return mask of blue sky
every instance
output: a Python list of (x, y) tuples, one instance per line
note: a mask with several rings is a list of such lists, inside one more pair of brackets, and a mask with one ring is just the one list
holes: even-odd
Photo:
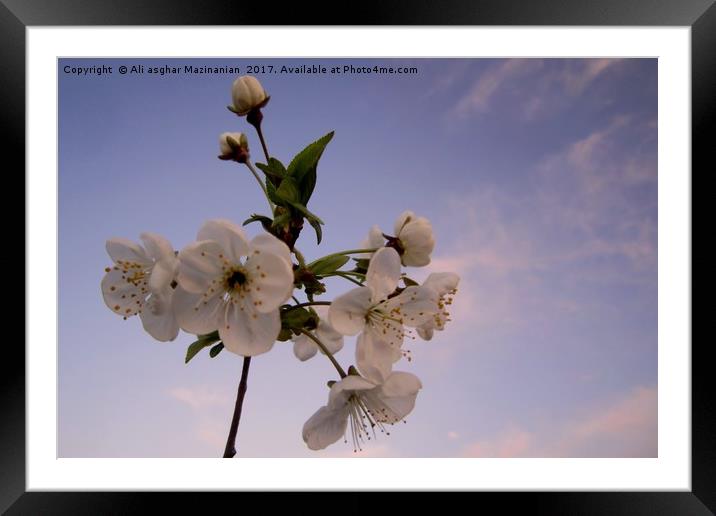
[[(653, 59), (504, 59), (360, 60), (354, 63), (419, 67), (418, 75), (257, 75), (271, 96), (263, 125), (271, 153), (285, 162), (308, 143), (331, 130), (337, 131), (318, 168), (319, 180), (309, 208), (327, 221), (320, 249), (309, 229), (298, 242), (308, 259), (355, 246), (374, 223), (388, 231), (405, 208), (431, 219), (438, 240), (431, 267), (408, 271), (419, 280), (432, 271), (455, 270), (462, 278), (451, 325), (431, 342), (410, 341), (414, 361), (397, 365), (420, 376), (424, 386), (407, 424), (367, 447), (364, 456), (429, 457), (519, 456), (655, 456), (657, 452), (657, 61)], [(152, 341), (136, 318), (125, 321), (104, 307), (99, 284), (109, 260), (103, 246), (109, 236), (136, 239), (143, 230), (164, 234), (178, 250), (192, 241), (204, 220), (226, 217), (240, 223), (252, 212), (265, 213), (265, 201), (245, 168), (216, 159), (220, 132), (247, 131), (255, 160), (261, 161), (258, 142), (247, 124), (227, 111), (233, 75), (113, 75), (79, 77), (62, 73), (63, 65), (132, 64), (139, 60), (59, 60), (59, 455), (65, 457), (217, 457), (223, 451), (242, 359), (225, 351), (213, 360), (204, 353), (185, 366), (183, 358), (192, 337), (183, 333), (171, 344)], [(335, 377), (330, 363), (319, 356), (303, 364), (294, 358), (290, 345), (277, 343), (272, 351), (253, 360), (238, 442), (239, 457), (353, 456), (352, 448), (340, 442), (320, 453), (308, 451), (300, 436), (303, 423), (327, 399), (326, 381)], [(344, 64), (351, 60), (265, 60), (263, 64)], [(198, 64), (243, 66), (254, 61), (201, 59)], [(351, 339), (337, 357), (346, 366), (354, 362)], [(193, 60), (142, 60), (144, 65), (185, 65)], [(333, 281), (331, 291), (338, 294), (351, 286)]]

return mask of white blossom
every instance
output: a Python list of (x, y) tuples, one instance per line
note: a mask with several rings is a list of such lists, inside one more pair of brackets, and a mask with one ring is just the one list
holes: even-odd
[(140, 237), (145, 247), (123, 238), (114, 238), (107, 241), (106, 250), (115, 264), (105, 269), (106, 273), (101, 283), (104, 301), (111, 310), (125, 318), (138, 314), (146, 331), (159, 341), (170, 341), (175, 339), (178, 334), (179, 328), (172, 309), (174, 289), (173, 284), (176, 275), (177, 261), (173, 248), (167, 240), (159, 235), (151, 233), (142, 233)]
[(400, 278), (400, 259), (395, 249), (386, 247), (378, 250), (371, 259), (366, 276), (366, 287), (358, 287), (338, 297), (332, 302), (329, 312), (329, 318), (332, 325), (337, 331), (345, 335), (354, 335), (359, 334), (356, 345), (356, 359), (358, 368), (364, 376), (379, 383), (385, 380), (392, 370), (392, 364), (401, 358), (403, 340), (405, 335), (404, 326), (418, 326), (426, 322), (432, 317), (436, 307), (435, 292), (431, 289), (412, 285), (393, 297)]
[(397, 371), (390, 374), (382, 384), (377, 384), (361, 376), (349, 375), (331, 386), (327, 405), (320, 408), (305, 422), (303, 429), (303, 438), (309, 448), (313, 450), (323, 449), (332, 444), (346, 434), (349, 425), (354, 451), (360, 450), (364, 442), (374, 436), (376, 427), (381, 432), (386, 432), (385, 425), (391, 425), (402, 420), (413, 410), (418, 392), (422, 387), (420, 380), (411, 373)]
[(449, 308), (457, 291), (458, 284), (460, 280), (458, 274), (447, 272), (442, 273), (431, 273), (421, 286), (434, 290), (436, 294), (437, 309), (434, 313), (433, 317), (416, 328), (418, 335), (425, 340), (431, 340), (433, 336), (434, 330), (442, 331), (450, 318)]
[(227, 349), (242, 356), (254, 356), (269, 351), (277, 338), (280, 328), (279, 306), (289, 298), (293, 289), (293, 274), (288, 246), (272, 235), (262, 234), (248, 242), (241, 228), (226, 220), (210, 220), (200, 230), (197, 237), (198, 241), (187, 246), (179, 253), (178, 286), (175, 295), (175, 310), (180, 326), (186, 331), (197, 334), (206, 334), (218, 329), (220, 338)]

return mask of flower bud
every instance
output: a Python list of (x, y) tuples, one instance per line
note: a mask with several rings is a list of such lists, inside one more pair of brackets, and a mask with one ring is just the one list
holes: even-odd
[(220, 153), (219, 158), (223, 160), (233, 160), (242, 163), (246, 162), (249, 156), (248, 140), (244, 134), (239, 132), (233, 133), (225, 132), (220, 135), (219, 139)]
[(269, 99), (269, 97), (258, 80), (254, 76), (247, 75), (238, 77), (234, 82), (232, 88), (232, 94), (233, 106), (229, 108), (239, 116), (245, 116), (255, 109), (265, 106)]

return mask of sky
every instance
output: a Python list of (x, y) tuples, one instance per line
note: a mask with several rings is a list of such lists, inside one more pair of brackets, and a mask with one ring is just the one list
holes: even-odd
[[(143, 331), (138, 317), (124, 321), (105, 306), (99, 287), (106, 266), (111, 265), (104, 242), (113, 236), (136, 240), (144, 230), (163, 234), (179, 249), (192, 242), (204, 221), (222, 217), (240, 223), (252, 213), (265, 213), (265, 201), (247, 168), (217, 159), (220, 132), (246, 131), (255, 161), (261, 161), (260, 145), (251, 127), (226, 109), (235, 74), (169, 75), (115, 73), (121, 64), (225, 66), (304, 64), (418, 67), (417, 75), (256, 74), (272, 98), (264, 111), (264, 129), (270, 153), (286, 163), (307, 144), (333, 129), (335, 134), (318, 167), (318, 184), (308, 207), (326, 222), (320, 247), (309, 227), (296, 244), (309, 260), (359, 244), (373, 223), (390, 232), (398, 215), (407, 208), (432, 221), (437, 244), (429, 267), (408, 269), (410, 276), (422, 281), (430, 272), (455, 271), (462, 277), (448, 327), (429, 342), (413, 339), (406, 344), (414, 359), (394, 367), (416, 374), (424, 384), (406, 424), (368, 444), (359, 455), (341, 440), (321, 452), (308, 450), (301, 437), (302, 424), (328, 399), (327, 380), (337, 379), (330, 362), (320, 355), (304, 363), (295, 359), (289, 342), (253, 359), (237, 442), (238, 457), (656, 457), (657, 450), (657, 61), (653, 59), (416, 59), (184, 60), (59, 59), (59, 457), (221, 457), (226, 440), (243, 358), (225, 351), (212, 360), (205, 351), (185, 365), (183, 357), (194, 336), (183, 333), (173, 342), (159, 343)], [(79, 76), (62, 72), (65, 66), (113, 65), (115, 74)], [(335, 357), (346, 367), (355, 362), (352, 337)], [(353, 287), (335, 278), (329, 284), (329, 299)], [(250, 225), (246, 233), (256, 236), (260, 226)]]

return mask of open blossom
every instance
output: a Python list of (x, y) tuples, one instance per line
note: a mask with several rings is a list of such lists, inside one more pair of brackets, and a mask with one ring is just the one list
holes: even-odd
[(435, 293), (432, 289), (412, 285), (393, 297), (400, 278), (400, 259), (395, 249), (386, 247), (378, 250), (371, 260), (366, 275), (366, 287), (358, 287), (336, 298), (330, 306), (329, 317), (331, 324), (336, 330), (345, 335), (355, 335), (360, 333), (356, 345), (356, 355), (357, 365), (363, 375), (378, 383), (383, 382), (391, 372), (393, 363), (402, 357), (402, 346), (405, 333), (404, 326), (418, 326), (428, 321), (432, 317), (437, 306)]
[(176, 274), (177, 260), (172, 246), (164, 237), (151, 233), (142, 233), (140, 237), (145, 247), (129, 240), (121, 238), (114, 238), (107, 241), (106, 250), (115, 264), (105, 269), (106, 273), (101, 283), (104, 301), (110, 309), (126, 318), (138, 313), (146, 331), (159, 341), (170, 341), (175, 339), (178, 334), (179, 328), (172, 309), (173, 295), (173, 282)]
[[(335, 330), (330, 324), (328, 320), (328, 311), (327, 307), (321, 305), (313, 307), (320, 318), (315, 333), (316, 338), (320, 340), (331, 354), (335, 354), (342, 349), (344, 342), (343, 335)], [(319, 349), (315, 342), (307, 336), (303, 334), (293, 337), (294, 346), (293, 350), (296, 357), (301, 361), (305, 361), (315, 356)]]
[(404, 419), (413, 410), (418, 392), (422, 387), (420, 380), (411, 373), (397, 371), (390, 374), (382, 384), (377, 384), (361, 376), (349, 375), (331, 386), (327, 405), (323, 406), (306, 421), (303, 428), (303, 438), (309, 448), (313, 450), (323, 449), (332, 444), (346, 434), (346, 430), (349, 425), (355, 452), (361, 448), (364, 442), (370, 439), (371, 434), (375, 435), (375, 426), (383, 433), (387, 424), (393, 424)]
[(179, 253), (178, 286), (175, 295), (175, 310), (180, 326), (186, 331), (197, 334), (205, 334), (218, 329), (220, 338), (227, 349), (240, 355), (251, 356), (267, 352), (272, 348), (280, 330), (279, 306), (290, 297), (293, 287), (293, 274), (288, 246), (272, 235), (262, 234), (248, 242), (241, 228), (227, 220), (210, 220), (198, 232), (197, 241), (187, 246)]
[(252, 109), (263, 107), (269, 98), (258, 79), (253, 76), (245, 75), (237, 78), (232, 85), (232, 91), (233, 109), (236, 114), (240, 116), (246, 116)]
[(434, 290), (437, 295), (437, 309), (434, 313), (433, 317), (416, 328), (418, 335), (425, 340), (431, 340), (435, 329), (442, 331), (449, 320), (450, 315), (448, 310), (453, 301), (453, 297), (457, 291), (458, 284), (460, 279), (458, 275), (454, 273), (447, 272), (445, 273), (433, 273), (428, 276), (422, 286)]

